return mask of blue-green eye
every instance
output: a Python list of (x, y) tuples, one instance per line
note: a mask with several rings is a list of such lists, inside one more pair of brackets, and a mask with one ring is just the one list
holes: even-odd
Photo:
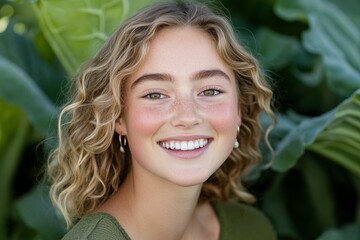
[(205, 90), (199, 94), (202, 96), (215, 96), (223, 92), (219, 91), (221, 90), (213, 89), (207, 89)]
[(144, 98), (146, 98), (152, 100), (156, 100), (165, 98), (166, 96), (160, 93), (154, 92), (155, 93), (150, 93), (144, 96)]

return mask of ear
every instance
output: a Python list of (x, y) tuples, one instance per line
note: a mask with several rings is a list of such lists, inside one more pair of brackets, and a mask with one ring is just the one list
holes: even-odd
[(125, 122), (123, 118), (124, 117), (119, 117), (115, 122), (115, 132), (119, 134), (120, 135), (127, 135), (126, 126)]

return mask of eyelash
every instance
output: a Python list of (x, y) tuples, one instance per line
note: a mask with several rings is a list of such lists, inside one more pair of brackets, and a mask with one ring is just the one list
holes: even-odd
[[(149, 92), (141, 98), (145, 98), (151, 100), (157, 100), (161, 99), (166, 98), (166, 95), (163, 94), (156, 91), (151, 91)], [(159, 98), (151, 98), (153, 97), (150, 97), (155, 95), (159, 95)]]
[[(201, 91), (199, 95), (202, 96), (212, 96), (210, 97), (216, 96), (225, 92), (216, 87), (211, 86), (211, 87), (206, 88), (205, 90)], [(149, 91), (149, 92), (145, 94), (142, 98), (145, 98), (151, 100), (157, 100), (166, 98), (166, 95), (163, 94), (159, 92), (155, 91)], [(211, 95), (207, 95), (203, 94), (207, 91), (213, 91), (213, 94)], [(155, 95), (156, 95), (160, 96), (157, 98), (153, 98), (151, 97)]]
[(202, 96), (206, 96), (204, 93), (204, 92), (212, 90), (210, 91), (214, 91), (214, 94), (209, 96), (216, 96), (225, 92), (219, 89), (220, 88), (215, 87), (211, 86), (213, 87), (209, 87), (202, 91), (199, 95)]

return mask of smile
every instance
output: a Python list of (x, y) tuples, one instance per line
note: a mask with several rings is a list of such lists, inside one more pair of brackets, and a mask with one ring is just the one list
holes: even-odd
[(205, 147), (209, 142), (208, 139), (200, 138), (202, 139), (198, 139), (189, 141), (166, 141), (158, 143), (162, 146), (162, 147), (167, 149), (176, 150), (187, 151)]

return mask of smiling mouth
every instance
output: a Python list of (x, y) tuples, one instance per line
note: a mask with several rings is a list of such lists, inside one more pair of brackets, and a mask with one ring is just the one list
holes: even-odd
[(161, 146), (166, 149), (170, 150), (174, 150), (189, 151), (205, 147), (209, 142), (209, 140), (205, 138), (200, 138), (202, 139), (198, 139), (189, 141), (167, 141), (159, 142), (160, 146)]

